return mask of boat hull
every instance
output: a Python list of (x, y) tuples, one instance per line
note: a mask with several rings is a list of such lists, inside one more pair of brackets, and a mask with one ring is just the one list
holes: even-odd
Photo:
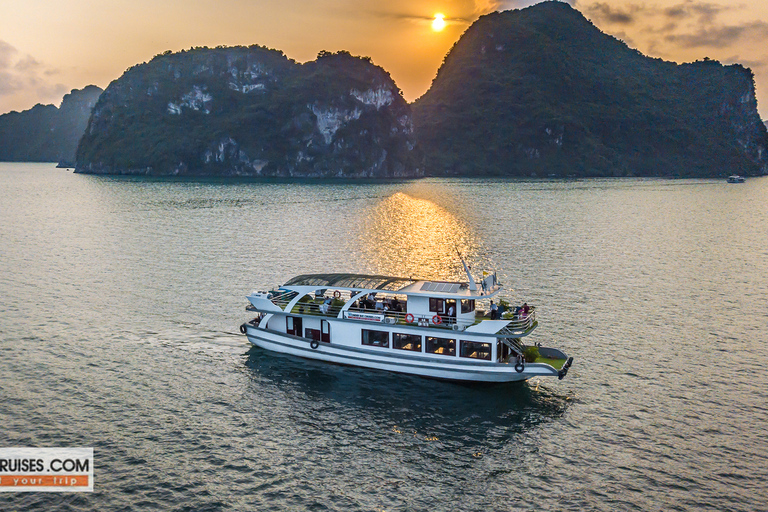
[(440, 356), (401, 354), (397, 351), (387, 349), (375, 348), (370, 349), (346, 346), (341, 344), (313, 343), (309, 340), (279, 332), (258, 328), (248, 325), (245, 334), (251, 343), (263, 349), (304, 358), (340, 364), (446, 380), (469, 382), (498, 383), (521, 381), (538, 376), (558, 376), (558, 370), (549, 365), (540, 363), (526, 363), (520, 372), (511, 364), (472, 360), (461, 358)]

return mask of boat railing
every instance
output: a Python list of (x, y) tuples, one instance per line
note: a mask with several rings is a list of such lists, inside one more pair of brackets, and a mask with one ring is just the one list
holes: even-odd
[[(347, 308), (347, 311), (375, 315), (381, 315), (381, 321), (388, 324), (415, 325), (447, 329), (453, 329), (457, 322), (456, 318), (431, 312), (427, 314), (416, 314), (400, 311), (363, 307), (356, 303)], [(289, 312), (295, 314), (313, 315), (334, 318), (338, 317), (343, 307), (344, 299), (336, 300), (329, 305), (324, 304), (325, 297), (312, 297), (308, 295), (298, 301)], [(505, 320), (509, 322), (503, 330), (509, 334), (520, 334), (532, 329), (536, 321), (536, 314), (535, 307), (529, 307), (528, 315), (516, 314), (512, 312), (505, 312), (500, 320)], [(284, 310), (289, 303), (297, 297), (297, 291), (286, 291), (275, 295), (271, 299), (272, 303)], [(480, 316), (475, 319), (474, 325), (489, 318), (484, 316)], [(405, 307), (407, 302), (402, 301), (401, 305)]]
[(271, 295), (270, 301), (277, 306), (283, 309), (287, 306), (289, 302), (295, 298), (299, 294), (294, 291), (279, 291), (277, 292), (270, 292), (272, 296)]
[(382, 315), (382, 319), (384, 323), (405, 325), (411, 325), (447, 329), (453, 329), (457, 322), (457, 318), (431, 312), (427, 314), (416, 314), (405, 311), (385, 310), (351, 306), (347, 311), (375, 315)]
[[(351, 306), (347, 311), (377, 315), (382, 315), (386, 319), (388, 318), (392, 320), (383, 320), (387, 323), (393, 323), (406, 324), (409, 318), (407, 318), (408, 314), (405, 312), (392, 310), (388, 309), (384, 310), (385, 309), (368, 308), (356, 306)], [(417, 320), (414, 316), (414, 322)]]
[(502, 320), (509, 320), (510, 322), (507, 326), (508, 329), (518, 330), (522, 330), (524, 331), (530, 329), (536, 321), (536, 313), (534, 307), (530, 307), (529, 311), (527, 315), (515, 315), (514, 313), (510, 315), (506, 314), (502, 315)]

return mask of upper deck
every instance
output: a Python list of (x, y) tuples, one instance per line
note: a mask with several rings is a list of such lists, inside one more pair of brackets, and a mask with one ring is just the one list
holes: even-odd
[(482, 299), (489, 298), (495, 295), (502, 289), (501, 285), (497, 282), (495, 274), (490, 274), (473, 289), (471, 284), (467, 282), (436, 281), (379, 275), (353, 274), (331, 273), (333, 274), (308, 274), (296, 276), (284, 284), (282, 288), (299, 292), (330, 288), (352, 292), (363, 292), (370, 293), (387, 292), (400, 294), (404, 295), (462, 299)]
[(516, 337), (525, 336), (537, 326), (535, 308), (526, 305), (525, 314), (514, 314), (510, 309), (502, 315), (503, 308), (498, 310), (498, 318), (490, 320), (484, 313), (476, 309), (476, 301), (494, 297), (502, 288), (491, 274), (473, 291), (469, 283), (419, 280), (388, 276), (353, 274), (310, 274), (295, 277), (276, 290), (269, 292), (255, 292), (247, 297), (255, 310), (264, 313), (284, 313), (301, 316), (318, 316), (356, 322), (373, 322), (394, 325), (404, 325), (409, 324), (438, 329), (447, 329), (471, 332), (483, 336)]

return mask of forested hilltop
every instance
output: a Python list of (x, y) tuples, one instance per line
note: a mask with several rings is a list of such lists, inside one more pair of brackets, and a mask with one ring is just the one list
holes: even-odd
[(429, 91), (412, 105), (416, 130), (424, 154), (426, 171), (432, 175), (577, 176), (680, 176), (714, 177), (737, 173), (747, 175), (768, 174), (768, 135), (758, 115), (752, 71), (737, 64), (728, 66), (709, 60), (681, 65), (647, 57), (601, 31), (576, 10), (563, 2), (544, 2), (525, 9), (489, 14), (476, 20), (449, 52)]
[(74, 166), (76, 148), (90, 116), (91, 111), (102, 91), (99, 87), (91, 85), (79, 90), (73, 90), (63, 97), (60, 107), (38, 104), (31, 109), (20, 112), (11, 112), (0, 116), (0, 161), (37, 161), (60, 162)]
[(148, 63), (135, 66), (109, 85), (95, 107), (77, 153), (77, 172), (123, 174), (319, 177), (409, 177), (421, 175), (415, 154), (410, 109), (388, 73), (365, 58), (352, 57), (348, 52), (322, 52), (315, 61), (299, 65), (279, 51), (257, 46), (208, 49), (202, 48), (157, 56)]

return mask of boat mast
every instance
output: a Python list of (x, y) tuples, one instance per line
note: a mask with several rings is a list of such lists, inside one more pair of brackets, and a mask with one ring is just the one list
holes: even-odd
[(471, 274), (470, 270), (465, 261), (461, 255), (457, 247), (455, 247), (458, 255), (462, 263), (464, 269), (467, 275), (469, 284), (469, 291), (476, 291), (477, 287), (473, 277)]

